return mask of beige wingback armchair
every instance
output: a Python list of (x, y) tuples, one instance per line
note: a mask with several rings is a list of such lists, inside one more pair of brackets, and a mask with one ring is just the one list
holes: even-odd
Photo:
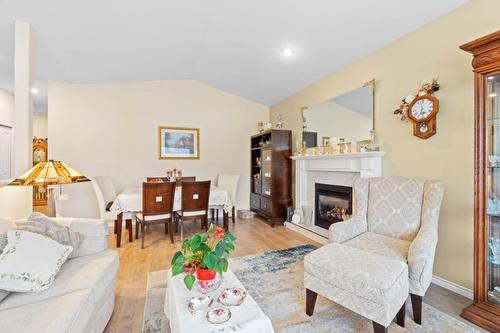
[(332, 242), (354, 247), (362, 250), (396, 259), (408, 264), (409, 282), (409, 290), (412, 302), (414, 319), (417, 323), (421, 324), (421, 306), (422, 298), (431, 283), (436, 245), (438, 240), (438, 224), (440, 208), (444, 192), (443, 183), (418, 179), (385, 177), (383, 178), (357, 178), (354, 183), (354, 213), (351, 219), (333, 224), (329, 230), (329, 237)]

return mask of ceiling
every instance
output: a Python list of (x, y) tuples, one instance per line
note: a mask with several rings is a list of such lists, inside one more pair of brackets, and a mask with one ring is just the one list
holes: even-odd
[[(301, 89), (467, 2), (467, 0), (350, 0), (339, 1), (317, 0), (148, 0), (89, 0), (81, 1), (55, 0), (0, 0), (0, 88), (13, 92), (14, 83), (14, 20), (31, 22), (34, 35), (34, 85), (40, 91), (35, 100), (39, 114), (43, 111), (46, 100), (46, 86), (48, 80), (83, 83), (176, 79), (193, 79), (267, 105), (272, 105)], [(291, 46), (295, 52), (289, 59), (282, 56), (282, 49)]]

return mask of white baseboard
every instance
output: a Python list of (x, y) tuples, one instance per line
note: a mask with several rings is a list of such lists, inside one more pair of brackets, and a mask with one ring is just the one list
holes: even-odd
[(464, 287), (452, 282), (435, 275), (433, 275), (432, 283), (456, 293), (465, 297), (472, 300), (473, 298), (473, 291), (470, 289)]

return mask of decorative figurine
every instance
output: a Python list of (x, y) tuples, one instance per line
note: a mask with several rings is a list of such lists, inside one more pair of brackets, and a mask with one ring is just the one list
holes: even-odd
[(279, 114), (278, 117), (278, 121), (275, 127), (277, 128), (275, 129), (282, 129), (283, 127), (283, 121), (282, 121), (283, 119), (282, 114)]

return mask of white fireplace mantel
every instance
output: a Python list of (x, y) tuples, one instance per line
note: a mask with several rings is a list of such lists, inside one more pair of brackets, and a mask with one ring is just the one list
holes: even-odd
[[(313, 210), (313, 220), (314, 218), (315, 183), (319, 183), (346, 186), (352, 186), (353, 182), (356, 177), (378, 177), (382, 176), (382, 160), (387, 153), (385, 152), (365, 152), (363, 153), (331, 154), (304, 156), (294, 156), (290, 158), (296, 161), (295, 172), (295, 208), (301, 208), (308, 207)], [(287, 223), (288, 226), (297, 231), (308, 230), (305, 234), (307, 236), (315, 235), (320, 236), (325, 240), (328, 236), (328, 231), (313, 225), (306, 225), (303, 220), (299, 227), (291, 223)], [(317, 237), (313, 237), (318, 241)]]
[(294, 156), (290, 157), (297, 162), (296, 166), (296, 170), (304, 170), (334, 172), (350, 172), (359, 173), (361, 177), (377, 177), (382, 175), (382, 159), (386, 154), (386, 152), (365, 152), (363, 153), (331, 154), (304, 156)]

